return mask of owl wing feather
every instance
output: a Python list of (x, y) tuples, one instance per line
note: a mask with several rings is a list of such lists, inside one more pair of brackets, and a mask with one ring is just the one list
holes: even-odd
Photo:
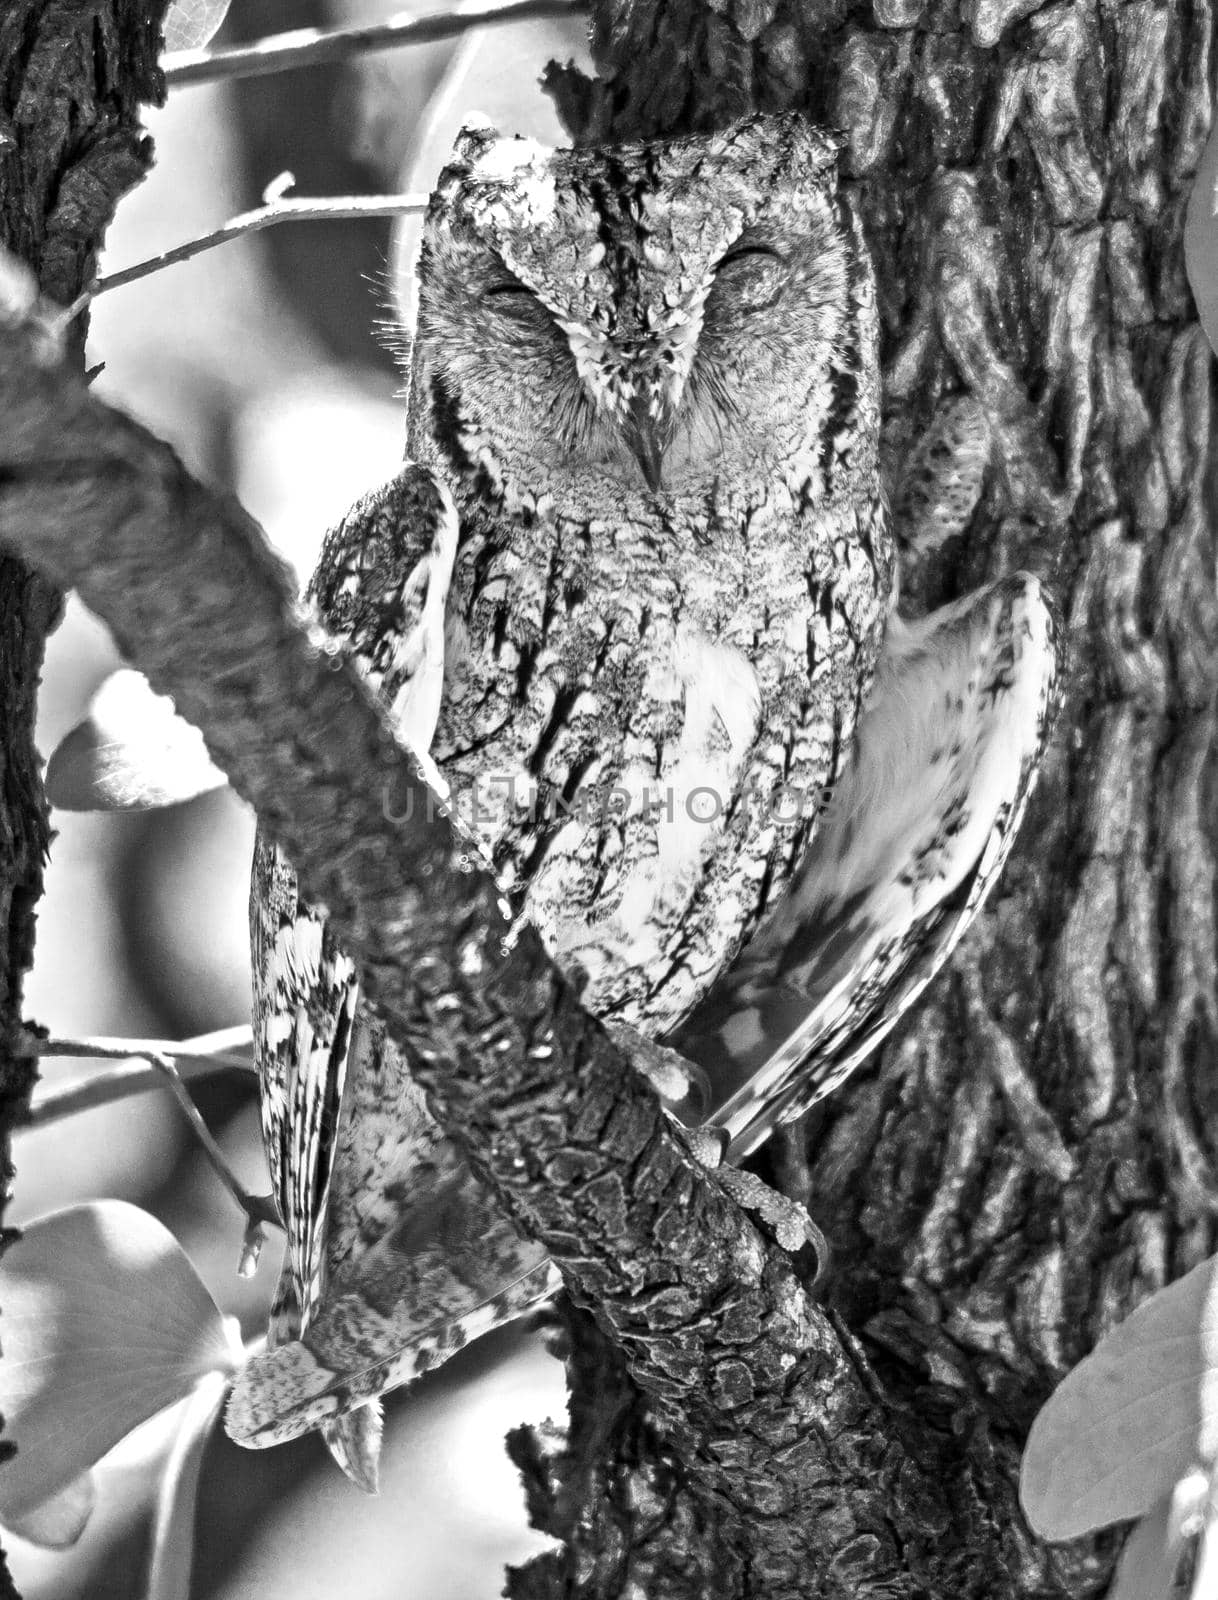
[(718, 1107), (709, 1118), (726, 1131), (732, 1161), (748, 1155), (782, 1122), (796, 1117), (833, 1090), (888, 1034), (936, 974), (979, 909), (1007, 857), (1036, 777), (1057, 701), (1057, 627), (1036, 579), (1020, 573), (912, 625), (893, 617), (872, 694), (859, 726), (855, 751), (787, 894), (719, 995), (710, 1018), (677, 1044), (707, 1068)]
[(356, 1009), (334, 1153), (326, 1223), (324, 1289), (297, 1337), (252, 1359), (237, 1376), (227, 1420), (229, 1433), (247, 1447), (277, 1444), (319, 1426), (340, 1466), (362, 1487), (374, 1485), (376, 1438), (367, 1419), (379, 1395), (444, 1362), (467, 1343), (552, 1294), (560, 1282), (542, 1247), (521, 1237), (500, 1213), (432, 1117), (383, 1024), (365, 1007)]
[(294, 873), (275, 846), (261, 832), (256, 842), (251, 889), (251, 946), (254, 988), (254, 1048), (262, 1085), (261, 1110), (264, 1142), (275, 1194), (288, 1239), (285, 1266), (272, 1308), (269, 1338), (273, 1344), (294, 1336), (320, 1294), (326, 1205), (356, 992), (353, 966), (329, 937), (323, 916), (297, 901)]
[[(260, 832), (251, 885), (251, 928), (256, 1056), (262, 1084), (263, 1139), (287, 1240), (287, 1256), (271, 1312), (267, 1347), (280, 1349), (309, 1328), (323, 1299), (328, 1274), (329, 1214), (340, 1120), (359, 998), (355, 967), (332, 939), (324, 909), (299, 899), (293, 868), (277, 847)], [(328, 536), (311, 590), (330, 636), (359, 667), (374, 693), (388, 704), (396, 732), (434, 773), (426, 754), (435, 726), (443, 683), (445, 610), (458, 536), (457, 514), (449, 493), (428, 469), (407, 464), (394, 478), (359, 501)], [(327, 1442), (343, 1470), (364, 1488), (374, 1489), (381, 1423), (376, 1407), (365, 1407), (325, 1427)]]

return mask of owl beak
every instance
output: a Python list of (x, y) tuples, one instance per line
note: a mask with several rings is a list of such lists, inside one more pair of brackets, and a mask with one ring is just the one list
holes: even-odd
[(658, 493), (662, 488), (662, 467), (666, 428), (653, 412), (647, 392), (640, 389), (630, 401), (625, 431), (628, 445), (639, 465), (649, 489)]

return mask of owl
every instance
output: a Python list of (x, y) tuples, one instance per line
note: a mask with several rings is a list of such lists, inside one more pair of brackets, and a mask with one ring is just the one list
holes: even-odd
[[(362, 670), (453, 822), (604, 1023), (639, 1045), (683, 1038), (684, 1057), (644, 1048), (667, 1098), (688, 1121), (724, 1109), (729, 1138), (743, 1152), (861, 1057), (942, 961), (994, 876), (1033, 776), (1052, 698), (1052, 648), (1036, 581), (1016, 579), (916, 628), (896, 620), (894, 550), (878, 468), (879, 390), (873, 275), (856, 220), (836, 187), (836, 138), (789, 115), (750, 118), (719, 134), (644, 145), (554, 151), (480, 127), (463, 131), (426, 215), (409, 371), (408, 464), (329, 536), (310, 593), (325, 629)], [(554, 1268), (497, 1213), (430, 1116), (318, 906), (300, 900), (291, 866), (265, 838), (257, 845), (252, 898), (255, 1024), (266, 1146), (289, 1243), (266, 1350), (239, 1375), (227, 1416), (232, 1436), (256, 1447), (320, 1426), (339, 1463), (365, 1488), (374, 1486), (380, 1396), (555, 1288)], [(720, 979), (725, 1000), (690, 1022)], [(927, 715), (911, 715), (906, 684), (917, 684)]]

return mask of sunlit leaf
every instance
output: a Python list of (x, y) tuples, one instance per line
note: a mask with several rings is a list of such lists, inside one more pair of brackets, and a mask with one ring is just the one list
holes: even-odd
[(5, 1521), (9, 1530), (30, 1542), (51, 1549), (67, 1549), (77, 1542), (88, 1523), (96, 1504), (96, 1484), (92, 1470), (87, 1470), (58, 1493), (21, 1515), (7, 1515)]
[(1176, 1593), (1175, 1576), (1182, 1549), (1171, 1540), (1169, 1526), (1171, 1496), (1165, 1496), (1158, 1501), (1129, 1534), (1106, 1600), (1172, 1600)]
[(1022, 1465), (1020, 1496), (1030, 1524), (1046, 1540), (1068, 1540), (1108, 1524), (1142, 1515), (1198, 1464), (1213, 1462), (1218, 1446), (1218, 1259), (1213, 1257), (1142, 1304), (1069, 1373), (1038, 1415), (1030, 1434)]
[(46, 773), (46, 791), (53, 806), (70, 811), (110, 811), (154, 809), (187, 800), (224, 785), (228, 779), (210, 760), (201, 733), (177, 714), (169, 697), (155, 694), (141, 673), (122, 668), (106, 679), (93, 698), (86, 718), (67, 735), (51, 756)]
[(1218, 119), (1212, 128), (1188, 201), (1184, 239), (1186, 270), (1202, 326), (1212, 347), (1218, 351), (1218, 220), (1215, 216), (1215, 201), (1218, 194)]
[(18, 1454), (0, 1469), (0, 1522), (20, 1519), (65, 1489), (138, 1424), (192, 1392), (203, 1374), (232, 1371), (241, 1359), (217, 1307), (179, 1243), (157, 1220), (133, 1205), (114, 1200), (72, 1206), (31, 1224), (0, 1262), (0, 1329), (4, 1358), (0, 1365), (0, 1410)]
[[(408, 158), (401, 185), (403, 192), (430, 192), (451, 155), (455, 139), (464, 124), (478, 113), (506, 135), (521, 135), (551, 146), (570, 143), (550, 98), (541, 90), (540, 75), (551, 58), (565, 64), (570, 58), (591, 73), (587, 19), (577, 16), (535, 20), (474, 30), (463, 37), (426, 108)], [(424, 218), (417, 215), (396, 218), (393, 230), (393, 277), (398, 308), (405, 327), (413, 326), (414, 266)]]
[(222, 1407), (227, 1383), (222, 1373), (210, 1374), (202, 1380), (184, 1411), (162, 1478), (154, 1522), (145, 1592), (159, 1600), (190, 1600), (198, 1487), (203, 1454)]
[(230, 0), (172, 0), (165, 18), (164, 29), (165, 46), (168, 51), (197, 49), (207, 44), (222, 24), (229, 8)]

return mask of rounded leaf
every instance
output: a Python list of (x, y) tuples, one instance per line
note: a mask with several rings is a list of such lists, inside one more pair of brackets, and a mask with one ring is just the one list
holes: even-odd
[(227, 784), (226, 776), (211, 762), (201, 733), (177, 714), (169, 697), (155, 694), (142, 674), (128, 668), (112, 673), (94, 695), (86, 718), (63, 739), (48, 762), (45, 787), (52, 806), (71, 811), (111, 811), (155, 809), (187, 800)]
[(1129, 1534), (1105, 1600), (1173, 1600), (1177, 1593), (1175, 1579), (1185, 1546), (1172, 1538), (1169, 1522), (1171, 1497), (1167, 1495), (1158, 1501)]
[(178, 1431), (162, 1476), (155, 1516), (145, 1594), (160, 1600), (190, 1600), (193, 1560), (196, 1541), (197, 1500), (203, 1456), (223, 1403), (227, 1379), (217, 1372), (202, 1379), (180, 1420)]
[(172, 0), (165, 17), (164, 28), (165, 47), (169, 51), (197, 49), (207, 44), (222, 24), (229, 8), (230, 0)]
[(138, 1424), (192, 1392), (204, 1373), (233, 1371), (241, 1359), (219, 1310), (182, 1248), (160, 1222), (137, 1207), (117, 1200), (73, 1206), (32, 1223), (0, 1262), (0, 1331), (5, 1359), (0, 1363), (0, 1409), (5, 1419), (5, 1437), (17, 1446), (17, 1455), (0, 1468), (0, 1522), (20, 1519), (63, 1492)]
[(1099, 1527), (1142, 1515), (1198, 1464), (1212, 1462), (1218, 1452), (1218, 1258), (1212, 1258), (1144, 1302), (1067, 1375), (1035, 1419), (1022, 1460), (1020, 1497), (1030, 1524), (1045, 1540), (1061, 1541), (1079, 1537)]
[(29, 1542), (48, 1549), (60, 1550), (70, 1548), (78, 1541), (93, 1513), (97, 1499), (96, 1481), (92, 1471), (88, 1469), (59, 1492), (22, 1515), (8, 1515), (5, 1523), (10, 1530)]

